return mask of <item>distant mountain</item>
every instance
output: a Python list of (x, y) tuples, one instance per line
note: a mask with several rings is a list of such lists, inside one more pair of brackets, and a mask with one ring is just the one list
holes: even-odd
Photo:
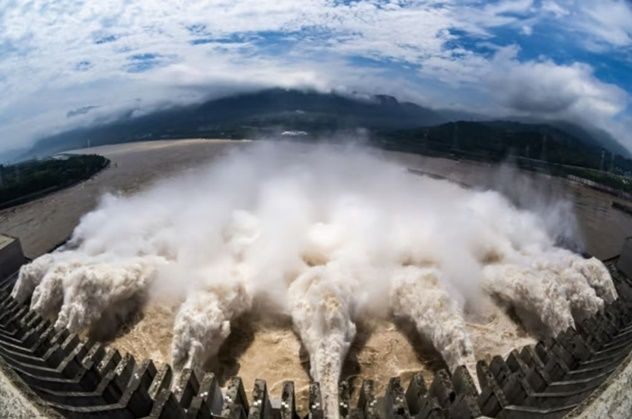
[(598, 147), (602, 147), (609, 151), (627, 158), (632, 157), (632, 153), (627, 149), (606, 131), (596, 128), (589, 129), (581, 127), (577, 125), (561, 121), (551, 124), (567, 132), (583, 141), (584, 143), (591, 144)]
[[(278, 89), (267, 90), (210, 100), (203, 103), (157, 111), (143, 116), (135, 116), (130, 112), (116, 121), (72, 130), (41, 139), (21, 157), (43, 156), (70, 149), (142, 140), (200, 137), (241, 138), (280, 134), (285, 131), (307, 133), (312, 137), (326, 136), (338, 132), (365, 128), (374, 136), (382, 136), (390, 141), (398, 141), (402, 144), (418, 144), (420, 138), (430, 135), (433, 144), (452, 148), (451, 142), (456, 141), (460, 147), (495, 155), (513, 150), (537, 159), (545, 148), (550, 158), (561, 161), (570, 161), (595, 167), (601, 164), (602, 150), (629, 158), (629, 152), (604, 131), (588, 130), (565, 122), (551, 123), (500, 121), (475, 121), (481, 116), (462, 112), (436, 111), (408, 102), (401, 102), (392, 96), (379, 95), (366, 99), (355, 98), (332, 93)], [(454, 122), (456, 118), (468, 121)]]
[(449, 121), (440, 114), (412, 103), (400, 102), (392, 96), (381, 95), (365, 100), (334, 94), (326, 94), (309, 91), (271, 89), (252, 93), (244, 94), (208, 101), (204, 103), (165, 110), (138, 117), (126, 117), (111, 123), (68, 131), (39, 140), (27, 155), (46, 155), (74, 148), (149, 139), (197, 137), (217, 137), (239, 138), (252, 135), (262, 134), (285, 130), (300, 130), (315, 134), (362, 127), (369, 129), (402, 128), (432, 125)]
[[(565, 121), (558, 120), (556, 121), (548, 121), (544, 122), (541, 120), (531, 118), (517, 117), (512, 118), (510, 117), (504, 120), (523, 122), (522, 123), (530, 125), (546, 125), (563, 130), (585, 143), (605, 148), (608, 151), (628, 158), (632, 157), (632, 154), (626, 148), (607, 132), (598, 128), (593, 127), (591, 128), (585, 127)], [(478, 118), (479, 122), (488, 118)], [(466, 120), (472, 120), (469, 118), (459, 118)]]
[[(412, 152), (433, 152), (461, 154), (488, 160), (501, 160), (510, 155), (533, 160), (598, 169), (613, 169), (622, 173), (632, 171), (632, 161), (628, 157), (627, 149), (621, 150), (626, 154), (614, 152), (599, 140), (591, 136), (583, 129), (570, 125), (565, 129), (553, 125), (543, 124), (530, 124), (519, 122), (499, 120), (500, 121), (456, 121), (429, 127), (383, 131), (379, 142), (381, 146)], [(611, 147), (616, 150), (621, 147)]]

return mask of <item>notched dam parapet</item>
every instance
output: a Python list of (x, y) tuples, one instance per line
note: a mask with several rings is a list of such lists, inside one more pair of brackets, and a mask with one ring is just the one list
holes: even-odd
[[(194, 418), (271, 419), (324, 418), (323, 398), (318, 382), (309, 385), (308, 412), (297, 412), (294, 383), (284, 381), (281, 394), (270, 394), (265, 380), (256, 380), (249, 394), (238, 376), (229, 379), (223, 389), (213, 372), (198, 376), (194, 370), (187, 368), (176, 374), (169, 365), (155, 365), (150, 359), (138, 363), (130, 354), (122, 354), (97, 342), (83, 339), (65, 329), (57, 330), (46, 320), (9, 296), (16, 277), (15, 271), (0, 278), (0, 376), (0, 385), (18, 389), (33, 406), (18, 406), (13, 409), (34, 410), (44, 417), (60, 416), (75, 418), (107, 417), (120, 418), (163, 418), (190, 419)], [(382, 394), (376, 394), (374, 381), (364, 379), (354, 396), (351, 384), (343, 380), (339, 387), (339, 416), (343, 418), (470, 418), (483, 417), (522, 418), (560, 418), (565, 416), (580, 417), (587, 412), (604, 412), (604, 402), (616, 408), (628, 406), (622, 401), (619, 380), (632, 380), (632, 282), (627, 263), (632, 262), (632, 242), (628, 240), (622, 256), (604, 261), (612, 275), (619, 297), (594, 316), (583, 320), (553, 337), (525, 347), (512, 350), (506, 357), (495, 356), (489, 362), (478, 361), (474, 378), (464, 365), (451, 372), (439, 370), (431, 382), (425, 382), (421, 374), (415, 374), (408, 383), (397, 377), (391, 379)]]

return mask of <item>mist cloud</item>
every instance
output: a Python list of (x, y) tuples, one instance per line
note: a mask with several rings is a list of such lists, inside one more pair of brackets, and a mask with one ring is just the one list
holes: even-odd
[(555, 334), (574, 324), (575, 320), (594, 314), (617, 295), (604, 265), (555, 246), (554, 235), (535, 213), (518, 209), (497, 192), (469, 190), (448, 182), (411, 174), (404, 166), (388, 162), (363, 149), (331, 146), (299, 147), (284, 143), (265, 143), (235, 153), (212, 165), (160, 183), (131, 197), (106, 196), (97, 209), (83, 217), (68, 246), (23, 266), (12, 296), (23, 302), (31, 296), (31, 308), (77, 333), (102, 324), (105, 318), (114, 328), (149, 301), (165, 298), (180, 306), (173, 325), (172, 360), (176, 367), (202, 368), (231, 332), (233, 319), (247, 312), (284, 314), (289, 316), (309, 355), (312, 378), (321, 382), (326, 410), (334, 418), (337, 411), (337, 383), (345, 357), (356, 333), (356, 322), (360, 317), (406, 318), (440, 351), (450, 370), (462, 364), (474, 369), (475, 354), (465, 327), (466, 318), (482, 314), (492, 300), (504, 307), (515, 307), (524, 322), (534, 333)]

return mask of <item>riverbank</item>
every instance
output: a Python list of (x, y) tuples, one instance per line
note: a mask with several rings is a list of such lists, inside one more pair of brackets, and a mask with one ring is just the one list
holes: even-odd
[(61, 158), (53, 158), (23, 162), (15, 165), (5, 166), (0, 169), (0, 210), (20, 205), (72, 186), (89, 179), (109, 166), (110, 162), (107, 158), (96, 155), (69, 156), (65, 155)]

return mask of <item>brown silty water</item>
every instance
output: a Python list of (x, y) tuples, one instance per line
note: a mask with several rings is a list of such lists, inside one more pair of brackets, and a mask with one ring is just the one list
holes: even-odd
[[(272, 397), (279, 397), (284, 381), (293, 381), (295, 385), (297, 408), (306, 414), (308, 401), (309, 361), (298, 337), (293, 331), (290, 318), (264, 319), (253, 318), (246, 315), (239, 318), (231, 327), (231, 334), (219, 351), (219, 355), (208, 362), (204, 369), (216, 373), (222, 384), (229, 377), (237, 375), (241, 377), (247, 390), (257, 377), (265, 379)], [(441, 357), (432, 346), (416, 332), (413, 325), (401, 321), (372, 320), (358, 324), (357, 335), (343, 366), (342, 378), (352, 383), (352, 397), (357, 397), (362, 379), (374, 379), (378, 393), (384, 390), (389, 378), (398, 376), (406, 383), (416, 372), (421, 372), (428, 383), (436, 371), (446, 367)], [(137, 321), (111, 341), (111, 345), (119, 350), (131, 353), (140, 358), (150, 358), (159, 363), (169, 363), (174, 318), (178, 305), (162, 302), (144, 308)], [(507, 355), (512, 349), (534, 343), (534, 339), (504, 311), (490, 304), (490, 312), (487, 317), (467, 322), (467, 330), (475, 349), (476, 359), (490, 360), (497, 354)]]
[[(18, 207), (0, 211), (0, 231), (20, 237), (27, 256), (35, 257), (67, 237), (77, 224), (81, 216), (95, 207), (101, 194), (114, 191), (131, 194), (159, 178), (169, 176), (220, 157), (233, 147), (248, 147), (247, 143), (214, 142), (206, 140), (188, 140), (128, 144), (100, 148), (92, 151), (112, 159), (112, 166), (88, 181), (68, 189)], [(215, 372), (223, 380), (232, 375), (242, 376), (247, 393), (255, 378), (265, 379), (274, 398), (280, 394), (283, 380), (294, 380), (300, 409), (305, 412), (309, 373), (308, 356), (304, 352), (288, 318), (254, 319), (244, 315), (231, 326), (232, 333), (219, 351), (219, 355), (205, 364), (205, 369)], [(351, 380), (356, 388), (361, 379), (374, 379), (380, 392), (390, 376), (399, 376), (407, 381), (413, 373), (420, 371), (428, 380), (436, 370), (445, 366), (441, 358), (428, 342), (423, 340), (410, 324), (383, 319), (359, 322), (357, 335), (343, 366), (342, 378)], [(556, 180), (573, 199), (581, 233), (588, 251), (602, 258), (616, 254), (624, 237), (632, 231), (632, 218), (611, 207), (612, 197), (576, 184)], [(113, 346), (141, 358), (149, 357), (158, 362), (169, 362), (174, 318), (179, 302), (159, 301), (145, 307), (111, 342)], [(505, 355), (512, 349), (534, 342), (520, 324), (496, 305), (490, 303), (485, 315), (474, 319), (466, 313), (467, 331), (472, 341), (476, 359), (488, 359), (497, 354)], [(410, 167), (471, 184), (486, 184), (497, 170), (490, 165), (395, 153), (385, 153), (386, 157), (406, 163)]]

